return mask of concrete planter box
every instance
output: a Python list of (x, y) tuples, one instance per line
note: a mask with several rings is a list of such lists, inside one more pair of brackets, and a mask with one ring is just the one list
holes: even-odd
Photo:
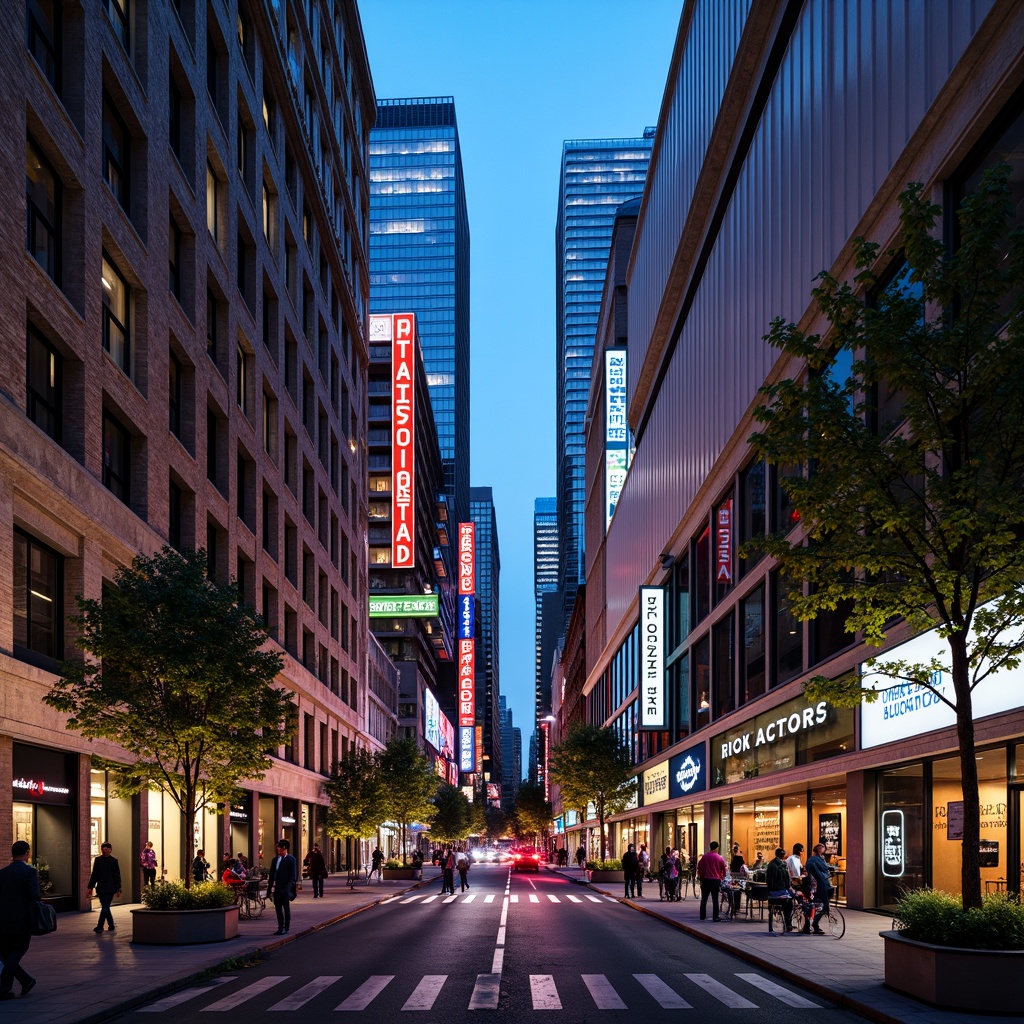
[(588, 872), (589, 880), (594, 883), (617, 883), (624, 884), (624, 875), (622, 870), (615, 871), (593, 870)]
[(398, 868), (383, 868), (383, 878), (386, 880), (414, 880), (421, 877), (421, 871), (408, 867), (402, 867)]
[(135, 909), (131, 910), (133, 923), (132, 942), (139, 944), (172, 945), (211, 943), (226, 941), (238, 936), (238, 906), (230, 906), (223, 908), (181, 911), (160, 911), (145, 909)]
[(997, 951), (938, 946), (905, 938), (895, 931), (884, 931), (880, 933), (884, 941), (884, 981), (887, 986), (937, 1007), (980, 1013), (1020, 1013), (1022, 1003), (1021, 979), (1024, 974), (1024, 951)]

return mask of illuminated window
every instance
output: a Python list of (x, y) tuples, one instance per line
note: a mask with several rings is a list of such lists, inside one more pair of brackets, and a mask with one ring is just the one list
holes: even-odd
[(126, 374), (130, 374), (131, 353), (130, 344), (130, 289), (122, 276), (104, 255), (102, 261), (102, 273), (101, 277), (103, 308), (102, 340), (104, 349), (109, 353), (116, 363)]

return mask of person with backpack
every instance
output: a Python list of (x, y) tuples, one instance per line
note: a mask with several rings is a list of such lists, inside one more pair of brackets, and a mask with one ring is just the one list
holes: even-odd
[(456, 864), (456, 868), (459, 874), (461, 887), (461, 891), (465, 892), (469, 887), (467, 879), (468, 872), (470, 865), (470, 861), (466, 851), (460, 850), (457, 854), (455, 860)]

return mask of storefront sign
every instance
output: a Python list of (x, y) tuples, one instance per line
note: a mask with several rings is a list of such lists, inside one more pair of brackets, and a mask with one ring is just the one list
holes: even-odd
[(643, 802), (645, 806), (664, 801), (669, 798), (669, 762), (666, 760), (647, 770), (643, 774)]
[[(887, 674), (887, 667), (897, 660), (915, 664), (927, 664), (935, 660), (944, 665), (951, 663), (948, 643), (939, 636), (937, 630), (931, 630), (897, 647), (873, 660), (873, 668), (863, 667), (863, 687), (882, 691), (874, 703), (863, 703), (861, 710), (861, 746), (866, 749), (956, 725), (955, 711), (941, 700), (938, 694), (955, 704), (956, 700), (951, 675), (945, 670), (934, 673), (930, 680), (934, 690), (912, 683), (903, 682), (895, 676)], [(986, 676), (987, 662), (982, 661), (975, 674), (984, 676), (972, 692), (972, 713), (975, 720), (1024, 706), (1024, 662), (1014, 668), (1003, 668)], [(1011, 630), (1004, 635), (1007, 641), (1015, 640)], [(969, 645), (977, 641), (972, 629)]]
[(733, 580), (732, 559), (732, 500), (730, 497), (718, 507), (716, 515), (716, 583), (721, 584), (731, 584)]
[(68, 757), (64, 753), (15, 743), (12, 752), (13, 761), (12, 796), (15, 801), (66, 805), (73, 803), (71, 781), (73, 775), (68, 763)]
[(470, 773), (474, 771), (475, 764), (474, 731), (473, 726), (467, 727), (460, 727), (459, 732), (460, 741), (459, 754), (460, 759), (459, 764), (460, 771)]
[(388, 596), (370, 595), (369, 600), (369, 618), (409, 617), (426, 618), (436, 618), (439, 614), (439, 598), (437, 594), (398, 596)]
[(440, 719), (441, 715), (439, 705), (435, 696), (430, 689), (426, 688), (424, 692), (424, 736), (426, 741), (437, 753), (441, 751)]
[(881, 839), (882, 873), (885, 877), (898, 878), (905, 874), (905, 823), (903, 811), (891, 809), (883, 811), (881, 818)]
[(666, 712), (664, 650), (665, 643), (664, 590), (660, 587), (642, 586), (639, 591), (640, 642), (639, 647), (640, 664), (639, 669), (641, 700), (640, 730), (662, 730), (666, 728)]
[(560, 816), (553, 820), (554, 832), (557, 834), (564, 834), (565, 828), (564, 816)]
[(781, 837), (780, 816), (780, 811), (778, 806), (764, 808), (757, 805), (754, 816), (755, 844), (757, 849), (772, 851), (780, 846)]
[(459, 639), (473, 639), (475, 635), (475, 597), (473, 593), (459, 595), (457, 601), (458, 614), (457, 635)]
[(625, 479), (629, 464), (630, 442), (627, 418), (627, 393), (626, 386), (627, 350), (623, 347), (605, 349), (605, 465), (606, 529), (614, 513)]
[(964, 828), (964, 801), (947, 801), (946, 810), (946, 836), (947, 840), (963, 841)]
[(979, 867), (995, 868), (999, 866), (999, 842), (992, 840), (981, 840), (979, 843)]
[(396, 568), (412, 568), (415, 564), (415, 372), (416, 363), (415, 314), (392, 314), (392, 473), (393, 477), (392, 516), (392, 566)]
[(704, 745), (700, 744), (672, 757), (669, 762), (669, 798), (680, 798), (706, 790), (705, 750)]
[(564, 816), (567, 827), (575, 826), (578, 822), (578, 812), (575, 810), (567, 810)]
[(825, 855), (830, 856), (842, 856), (842, 815), (838, 813), (823, 813), (818, 815), (818, 843), (825, 845)]

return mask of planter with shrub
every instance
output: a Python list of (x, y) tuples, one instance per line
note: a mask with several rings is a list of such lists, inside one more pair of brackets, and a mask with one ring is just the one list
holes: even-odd
[(596, 883), (623, 882), (623, 872), (621, 860), (617, 859), (607, 860), (587, 860), (586, 865), (589, 881)]
[(133, 926), (132, 941), (139, 944), (177, 945), (226, 941), (238, 935), (238, 907), (234, 904), (235, 894), (231, 888), (217, 881), (198, 883), (187, 889), (182, 881), (172, 881), (144, 887), (141, 899), (145, 908), (131, 910)]
[(961, 897), (934, 890), (923, 889), (906, 892), (897, 901), (893, 930), (880, 933), (884, 941), (885, 985), (937, 1007), (988, 1013), (1019, 1013), (1021, 1005), (1020, 979), (1024, 970), (1024, 907), (1018, 899), (999, 892), (985, 897), (982, 908), (963, 909)]

